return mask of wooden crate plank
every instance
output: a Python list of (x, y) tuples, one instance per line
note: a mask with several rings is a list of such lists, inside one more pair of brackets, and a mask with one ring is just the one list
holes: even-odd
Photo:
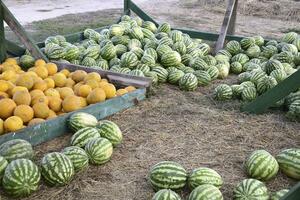
[(95, 116), (99, 120), (118, 112), (133, 106), (146, 97), (146, 88), (142, 88), (126, 94), (122, 96), (113, 98), (101, 103), (94, 104), (86, 107), (80, 110), (65, 114), (56, 118), (34, 126), (23, 129), (14, 133), (3, 134), (0, 138), (0, 144), (9, 140), (14, 139), (23, 139), (29, 141), (32, 145), (36, 145), (50, 140), (68, 133), (70, 132), (67, 126), (67, 121), (69, 116), (77, 112), (86, 112), (91, 114)]
[(1, 5), (4, 12), (3, 11), (4, 16), (3, 16), (5, 21), (11, 29), (25, 46), (31, 53), (36, 59), (41, 58), (47, 61), (48, 61), (47, 57), (45, 56), (35, 44), (33, 40), (28, 36), (26, 32), (21, 25), (14, 16), (5, 5), (1, 0)]
[(282, 197), (281, 200), (299, 200), (300, 194), (300, 182), (297, 184), (291, 189), (290, 190), (287, 194)]
[(253, 113), (258, 114), (263, 112), (267, 110), (270, 106), (275, 104), (278, 101), (282, 99), (288, 95), (292, 92), (296, 90), (300, 87), (300, 70), (298, 70), (273, 88), (269, 90), (265, 93), (255, 99), (255, 100), (248, 104), (244, 106), (241, 110), (249, 113)]
[[(234, 15), (234, 10), (236, 13), (236, 6), (237, 1), (235, 0), (229, 0), (228, 3), (227, 9), (226, 10), (224, 19), (221, 27), (220, 34), (217, 41), (216, 45), (215, 52), (217, 52), (223, 48), (225, 41), (225, 40), (227, 33), (233, 34), (233, 33), (235, 22), (233, 18)], [(235, 16), (236, 14), (235, 12)]]
[(1, 63), (5, 60), (6, 56), (6, 50), (5, 45), (1, 45), (5, 43), (5, 38), (4, 25), (3, 21), (4, 17), (4, 13), (3, 8), (0, 4), (0, 45), (1, 43), (0, 48), (0, 61)]
[(157, 27), (159, 25), (156, 21), (145, 12), (140, 8), (133, 2), (132, 1), (128, 1), (129, 3), (129, 5), (130, 9), (142, 19), (146, 21), (150, 21), (154, 23)]
[(7, 53), (8, 54), (14, 57), (16, 57), (24, 54), (25, 50), (24, 48), (19, 46), (13, 42), (9, 41), (10, 40), (5, 40), (5, 45)]
[(132, 0), (124, 0), (124, 4), (123, 13), (125, 15), (130, 15), (131, 14), (130, 7), (130, 1)]
[(148, 87), (151, 85), (151, 81), (152, 81), (150, 78), (135, 76), (114, 72), (105, 70), (101, 70), (96, 68), (85, 67), (83, 66), (66, 63), (60, 63), (62, 62), (53, 61), (59, 66), (59, 70), (64, 69), (68, 69), (72, 71), (79, 70), (83, 70), (89, 73), (90, 72), (95, 72), (99, 73), (102, 77), (106, 77), (111, 81), (115, 83), (128, 86), (129, 85), (131, 85), (137, 87)]

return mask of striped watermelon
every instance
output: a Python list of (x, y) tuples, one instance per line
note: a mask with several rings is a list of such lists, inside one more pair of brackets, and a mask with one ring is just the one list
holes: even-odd
[(265, 46), (261, 47), (262, 49), (261, 55), (267, 58), (270, 58), (274, 55), (278, 53), (278, 50), (276, 46), (270, 45)]
[(289, 110), (287, 114), (287, 117), (293, 120), (299, 120), (300, 116), (300, 100), (296, 100), (294, 101), (290, 104), (288, 108)]
[(167, 81), (168, 75), (168, 71), (162, 67), (158, 66), (157, 66), (153, 68), (152, 71), (157, 73), (158, 78), (158, 82), (163, 83)]
[(4, 174), (6, 168), (8, 164), (8, 162), (4, 157), (0, 156), (0, 184), (2, 182), (2, 178)]
[(208, 72), (202, 70), (198, 70), (193, 73), (197, 78), (198, 80), (198, 85), (201, 86), (205, 86), (210, 84), (211, 80), (211, 78)]
[(298, 37), (298, 38), (294, 40), (293, 45), (295, 45), (300, 53), (300, 37)]
[(99, 60), (98, 59), (96, 66), (98, 66), (100, 69), (104, 70), (108, 70), (109, 69), (109, 65), (107, 61), (105, 60), (101, 60), (103, 59)]
[(261, 52), (260, 47), (256, 45), (253, 45), (246, 50), (246, 55), (250, 58), (255, 58), (259, 57), (259, 56)]
[(275, 40), (269, 40), (266, 44), (267, 47), (269, 45), (276, 46), (278, 45), (278, 42)]
[(108, 139), (114, 146), (120, 144), (122, 141), (122, 137), (123, 139), (122, 133), (118, 125), (111, 121), (107, 120), (101, 120), (96, 126), (101, 136), (102, 137)]
[(91, 140), (86, 144), (85, 149), (86, 152), (89, 158), (90, 163), (97, 165), (100, 165), (105, 163), (109, 161), (111, 156), (113, 152), (113, 148), (112, 144), (108, 139), (104, 138), (97, 138), (92, 140)]
[(156, 62), (155, 58), (148, 54), (144, 54), (141, 59), (141, 63), (146, 64), (150, 66), (154, 66)]
[(232, 62), (230, 66), (230, 71), (235, 74), (240, 74), (242, 72), (243, 68), (242, 64), (241, 64), (238, 62)]
[(157, 32), (162, 32), (169, 33), (171, 31), (171, 27), (170, 24), (166, 23), (163, 23), (158, 27)]
[(210, 67), (209, 66), (202, 58), (198, 57), (199, 58), (192, 59), (189, 64), (189, 66), (196, 70), (206, 70)]
[(115, 57), (116, 57), (116, 47), (112, 44), (107, 44), (100, 49), (100, 54), (103, 59), (109, 60)]
[(232, 85), (231, 86), (231, 87), (234, 99), (235, 98), (240, 98), (244, 88), (243, 87), (243, 86), (236, 84)]
[(69, 183), (72, 179), (74, 175), (74, 167), (71, 160), (65, 155), (61, 153), (57, 152), (47, 153), (42, 159), (41, 164), (42, 175), (46, 181), (50, 186), (63, 186)]
[(144, 77), (144, 74), (141, 70), (135, 69), (131, 71), (127, 74), (134, 76), (137, 76)]
[(233, 200), (268, 200), (269, 198), (269, 196), (267, 188), (264, 183), (258, 180), (254, 179), (245, 179), (235, 187), (234, 191)]
[(134, 27), (130, 30), (129, 34), (132, 39), (135, 39), (142, 40), (144, 36), (142, 29), (139, 27)]
[(263, 94), (264, 93), (268, 90), (276, 86), (277, 84), (277, 83), (276, 79), (270, 76), (265, 76), (265, 77), (259, 80), (257, 84), (257, 91), (259, 94)]
[(5, 170), (5, 172), (3, 178), (3, 187), (6, 193), (14, 197), (26, 197), (38, 190), (41, 174), (37, 165), (32, 162), (31, 160), (26, 159), (22, 158), (24, 159), (17, 159), (8, 164)]
[(179, 80), (184, 76), (184, 72), (180, 70), (175, 70), (177, 71), (171, 71), (168, 76), (168, 82), (171, 84), (176, 84), (174, 85), (178, 84)]
[(169, 189), (161, 189), (163, 190), (158, 190), (160, 191), (156, 192), (152, 199), (153, 200), (181, 200), (180, 196), (176, 193), (173, 191)]
[(287, 189), (284, 189), (280, 190), (276, 192), (274, 192), (271, 196), (270, 200), (278, 200), (282, 199), (283, 196), (289, 192), (289, 190)]
[(179, 69), (183, 71), (185, 74), (188, 73), (194, 73), (195, 71), (193, 68), (189, 67), (182, 66), (184, 67), (179, 67)]
[(164, 37), (162, 38), (158, 41), (158, 45), (166, 45), (171, 47), (171, 45), (172, 47), (174, 43), (172, 39), (168, 37)]
[(291, 52), (285, 51), (282, 52), (278, 54), (274, 54), (276, 55), (272, 56), (272, 59), (275, 59), (281, 62), (282, 63), (288, 63), (292, 64), (294, 59), (294, 55)]
[(187, 179), (187, 173), (185, 169), (179, 164), (175, 162), (171, 161), (162, 161), (153, 166), (150, 171), (149, 177), (151, 185), (152, 185), (155, 190), (164, 189), (170, 189), (175, 190), (183, 188), (185, 186)]
[(111, 37), (116, 36), (121, 36), (123, 35), (125, 30), (124, 30), (123, 26), (122, 26), (118, 24), (114, 24), (112, 25), (111, 25), (109, 29), (109, 33)]
[(246, 50), (247, 49), (252, 46), (256, 44), (255, 38), (251, 37), (247, 37), (243, 38), (240, 42), (242, 49)]
[(120, 68), (118, 72), (121, 73), (125, 74), (129, 74), (131, 70), (128, 68)]
[(212, 80), (213, 80), (217, 79), (219, 75), (219, 71), (217, 67), (215, 66), (211, 66), (207, 69), (207, 73), (210, 75), (211, 79)]
[(139, 64), (136, 68), (138, 70), (142, 71), (144, 74), (150, 71), (150, 67), (146, 64), (141, 64), (143, 63)]
[(116, 56), (120, 57), (122, 55), (127, 52), (127, 47), (125, 45), (121, 44), (118, 44), (115, 46), (116, 50)]
[(241, 94), (241, 97), (243, 101), (247, 101), (249, 102), (255, 100), (257, 96), (256, 88), (254, 87), (246, 87), (246, 88), (244, 87)]
[(244, 72), (238, 75), (238, 79), (239, 83), (245, 82), (246, 81), (250, 81), (251, 75), (251, 73), (249, 72)]
[(151, 39), (155, 37), (154, 33), (150, 30), (146, 28), (142, 28), (142, 30), (144, 37), (143, 39)]
[(184, 42), (180, 41), (182, 42), (177, 42), (172, 46), (174, 47), (172, 47), (174, 51), (178, 52), (181, 56), (186, 54), (187, 50), (185, 45)]
[(199, 167), (201, 168), (194, 169), (190, 175), (189, 176), (188, 180), (188, 184), (191, 189), (193, 189), (199, 186), (200, 185), (208, 184), (213, 185), (218, 188), (219, 188), (223, 185), (223, 181), (221, 177), (215, 170), (209, 168), (203, 167)]
[(207, 55), (202, 58), (209, 66), (213, 66), (217, 64), (217, 60), (211, 55)]
[(283, 45), (283, 46), (281, 50), (282, 51), (286, 51), (291, 53), (295, 55), (297, 52), (298, 54), (298, 49), (295, 45), (291, 44), (287, 44)]
[(78, 47), (74, 46), (76, 45), (72, 45), (68, 47), (67, 47), (65, 51), (65, 59), (69, 61), (78, 59), (79, 57), (80, 52), (79, 51)]
[(142, 43), (137, 39), (133, 39), (129, 40), (129, 41), (127, 45), (128, 49), (131, 50), (137, 48), (142, 48)]
[(90, 45), (84, 52), (83, 57), (89, 57), (95, 59), (97, 59), (99, 57), (100, 51), (100, 46), (98, 45)]
[(300, 180), (300, 149), (296, 148), (292, 148), (290, 149), (286, 149), (279, 153), (276, 157), (278, 163), (281, 171), (288, 176), (295, 179)]
[(145, 77), (151, 78), (152, 80), (152, 84), (155, 85), (158, 83), (158, 77), (156, 72), (150, 71), (145, 73), (144, 72)]
[(161, 58), (164, 54), (168, 52), (172, 52), (172, 48), (170, 46), (162, 44), (161, 44), (157, 46), (156, 51), (159, 57)]
[(24, 69), (28, 69), (34, 66), (35, 60), (32, 56), (28, 55), (24, 55), (20, 57), (20, 66)]
[(258, 64), (252, 62), (248, 62), (244, 64), (243, 67), (243, 71), (252, 71), (256, 69), (261, 69), (262, 70), (261, 66)]
[(0, 155), (2, 156), (9, 162), (13, 161), (13, 160), (22, 158), (31, 159), (34, 157), (34, 152), (31, 144), (25, 140), (19, 139), (13, 139), (1, 144), (0, 149)]
[(218, 188), (212, 185), (208, 184), (204, 184), (197, 187), (193, 190), (189, 196), (188, 200), (223, 200), (223, 198), (222, 194)]
[(241, 46), (239, 42), (232, 40), (234, 41), (229, 41), (226, 45), (225, 49), (232, 55), (235, 55), (241, 52), (242, 51)]
[(182, 90), (190, 91), (194, 91), (197, 87), (198, 83), (198, 80), (196, 76), (192, 73), (186, 73), (185, 75), (180, 78), (179, 83), (179, 88)]
[(181, 58), (180, 54), (175, 51), (169, 51), (165, 53), (164, 53), (161, 58), (161, 64), (166, 67), (177, 66), (181, 63)]
[(296, 32), (290, 32), (285, 34), (284, 34), (282, 38), (281, 39), (282, 42), (291, 43), (295, 42), (293, 41), (297, 39), (298, 35)]
[(147, 29), (154, 33), (157, 31), (157, 27), (156, 26), (153, 22), (149, 21), (144, 21), (142, 25), (142, 27)]
[(88, 127), (94, 127), (98, 122), (96, 117), (90, 114), (82, 112), (78, 112), (76, 113), (71, 115), (69, 119), (68, 120), (68, 125), (71, 130), (75, 132), (83, 128)]
[(240, 53), (236, 55), (231, 58), (231, 62), (238, 62), (243, 65), (249, 61), (249, 58), (246, 54)]
[(228, 64), (223, 63), (225, 64), (217, 64), (216, 66), (219, 72), (218, 74), (218, 78), (222, 79), (226, 78), (229, 74), (229, 69), (231, 68), (226, 65)]
[(55, 44), (59, 45), (59, 40), (54, 36), (50, 36), (48, 37), (47, 37), (45, 41), (45, 45), (52, 44), (50, 43)]
[(119, 65), (120, 63), (120, 59), (116, 57), (112, 59), (109, 61), (109, 67), (116, 66), (114, 65)]
[(138, 57), (132, 52), (128, 52), (124, 53), (121, 57), (120, 64), (121, 67), (124, 67), (132, 69), (138, 64)]
[(172, 30), (170, 33), (170, 37), (173, 41), (174, 43), (183, 41), (183, 36), (181, 31), (176, 30)]
[(71, 147), (67, 147), (62, 150), (62, 153), (68, 157), (71, 161), (74, 167), (75, 172), (77, 172), (87, 167), (88, 165), (89, 160), (87, 155), (85, 151), (81, 148), (76, 146), (69, 146)]
[(252, 82), (250, 81), (246, 81), (240, 84), (243, 88), (249, 88), (250, 87), (255, 88), (255, 84)]
[(262, 81), (260, 80), (267, 76), (267, 74), (263, 71), (260, 69), (254, 69), (254, 70), (250, 72), (250, 81), (256, 85), (258, 84), (258, 82)]
[(71, 145), (73, 146), (84, 147), (89, 141), (93, 139), (101, 137), (97, 129), (92, 127), (86, 127), (84, 128), (80, 129), (76, 132), (75, 133), (71, 138)]
[(165, 70), (167, 70), (169, 74), (174, 71), (180, 70), (178, 68), (174, 67), (169, 67)]
[(64, 48), (56, 44), (51, 44), (46, 45), (45, 49), (45, 53), (49, 59), (57, 60), (61, 58), (64, 58), (65, 54), (65, 52)]
[(127, 48), (126, 44), (127, 45), (130, 39), (125, 36), (113, 36), (111, 39), (112, 43), (115, 45), (121, 44), (126, 46), (126, 48)]
[(283, 80), (287, 78), (287, 74), (286, 74), (285, 70), (277, 69), (275, 70), (273, 70), (270, 74), (270, 76), (276, 79), (277, 83), (279, 83), (283, 81)]
[(296, 91), (298, 92), (290, 93), (285, 99), (285, 103), (288, 107), (289, 106), (295, 101), (300, 100), (300, 91)]
[(137, 48), (132, 49), (129, 51), (133, 53), (138, 57), (136, 58), (141, 59), (144, 54), (144, 53), (143, 49), (137, 47)]
[(85, 57), (81, 62), (81, 65), (91, 67), (98, 65), (97, 64), (95, 59), (89, 57)]
[(155, 49), (151, 48), (147, 48), (146, 50), (145, 48), (144, 55), (149, 55), (154, 58), (155, 62), (158, 58), (158, 55)]
[(260, 47), (264, 45), (265, 41), (263, 37), (261, 36), (255, 36), (253, 37), (255, 40), (255, 44), (259, 46)]
[(279, 166), (275, 158), (268, 152), (264, 150), (256, 150), (250, 155), (245, 164), (245, 167), (248, 175), (252, 178), (253, 178), (264, 181), (270, 180), (271, 178), (275, 177), (278, 172), (279, 168)]
[(227, 100), (231, 99), (233, 94), (232, 90), (230, 86), (226, 84), (222, 84), (218, 85), (215, 89), (214, 94), (215, 99), (220, 100)]

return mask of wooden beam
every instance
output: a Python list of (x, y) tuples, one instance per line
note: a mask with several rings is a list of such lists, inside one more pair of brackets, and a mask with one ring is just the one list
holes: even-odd
[(255, 100), (248, 104), (244, 106), (241, 110), (245, 112), (259, 114), (263, 112), (269, 108), (271, 106), (299, 88), (300, 88), (300, 70), (298, 70), (273, 88), (269, 90), (265, 93), (255, 99)]
[(26, 49), (22, 47), (21, 47), (13, 42), (9, 41), (10, 40), (5, 40), (5, 46), (7, 54), (12, 56), (16, 57), (20, 56), (24, 54)]
[(3, 45), (5, 40), (4, 24), (3, 22), (4, 16), (3, 8), (4, 7), (0, 6), (0, 45), (1, 43), (0, 48), (0, 61), (1, 63), (5, 60), (6, 56), (6, 52), (5, 45)]
[(225, 41), (226, 36), (228, 32), (232, 34), (234, 31), (236, 17), (237, 7), (237, 0), (229, 0), (225, 15), (218, 40), (216, 44), (215, 52), (216, 52), (223, 48)]
[(123, 14), (126, 15), (130, 15), (131, 14), (130, 7), (130, 1), (132, 0), (124, 0), (124, 9)]
[(146, 21), (150, 21), (154, 23), (157, 27), (159, 25), (156, 21), (145, 12), (134, 3), (135, 2), (129, 1), (130, 2), (129, 4), (129, 8), (142, 19)]
[(33, 40), (28, 36), (26, 32), (21, 25), (14, 16), (5, 5), (1, 0), (1, 5), (3, 10), (4, 16), (3, 16), (5, 21), (11, 29), (16, 35), (24, 45), (30, 52), (34, 58), (38, 59), (41, 58), (45, 60), (46, 61), (48, 61), (47, 57), (45, 56), (35, 44)]
[(281, 200), (299, 200), (300, 194), (300, 182), (298, 182), (294, 187), (289, 190), (289, 192), (282, 197)]

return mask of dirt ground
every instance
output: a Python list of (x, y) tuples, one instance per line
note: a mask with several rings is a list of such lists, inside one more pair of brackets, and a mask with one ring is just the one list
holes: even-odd
[[(111, 161), (102, 166), (91, 166), (86, 170), (76, 175), (75, 179), (66, 187), (52, 188), (42, 184), (40, 190), (27, 199), (34, 200), (73, 200), (82, 199), (94, 200), (98, 199), (109, 200), (150, 200), (154, 193), (147, 179), (150, 167), (158, 162), (165, 160), (171, 160), (181, 163), (189, 172), (196, 167), (209, 167), (219, 172), (223, 178), (224, 184), (221, 189), (225, 200), (232, 199), (232, 191), (235, 185), (247, 177), (243, 168), (243, 164), (247, 156), (256, 149), (264, 149), (275, 155), (285, 148), (300, 147), (299, 123), (288, 121), (282, 111), (274, 111), (261, 115), (247, 115), (239, 111), (240, 103), (236, 101), (224, 102), (215, 102), (212, 97), (212, 91), (219, 82), (231, 82), (236, 78), (232, 76), (225, 80), (216, 81), (208, 87), (200, 87), (194, 92), (183, 92), (176, 87), (165, 84), (160, 86), (153, 91), (151, 96), (134, 107), (108, 118), (119, 125), (124, 135), (124, 142), (115, 149)], [(174, 26), (215, 32), (219, 30), (224, 12), (223, 1), (193, 1), (160, 1), (159, 7), (155, 6), (158, 1), (154, 0), (147, 5), (141, 4), (145, 9), (159, 21), (168, 21)], [(286, 0), (278, 1), (254, 1), (262, 4), (260, 8), (266, 4), (271, 5), (279, 3), (282, 7), (281, 14), (271, 15), (272, 19), (260, 10), (255, 10), (249, 15), (246, 3), (241, 5), (245, 9), (240, 11), (237, 23), (237, 33), (243, 35), (261, 35), (269, 37), (278, 37), (284, 32), (291, 30), (300, 31), (299, 19), (295, 17), (285, 18)], [(69, 144), (70, 134), (35, 147), (38, 161), (46, 152), (59, 151)], [(296, 182), (279, 173), (278, 177), (266, 183), (270, 192), (293, 186)], [(88, 15), (94, 20), (95, 13), (86, 13), (84, 19), (79, 14), (77, 20), (80, 25), (84, 20), (88, 27)], [(59, 33), (63, 32), (62, 26), (68, 22), (58, 19), (58, 27), (51, 29)], [(54, 26), (48, 19), (47, 23), (39, 22), (38, 30), (42, 30), (45, 24)], [(186, 198), (190, 190), (185, 189), (181, 196)], [(101, 20), (107, 20), (105, 12), (103, 10)], [(297, 16), (297, 6), (292, 6)], [(109, 12), (121, 13), (116, 9)], [(299, 1), (292, 5), (299, 5)], [(253, 1), (244, 1), (249, 4)], [(86, 28), (82, 25), (82, 29)]]

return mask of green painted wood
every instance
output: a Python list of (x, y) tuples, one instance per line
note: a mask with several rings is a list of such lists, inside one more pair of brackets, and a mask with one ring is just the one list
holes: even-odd
[(123, 11), (124, 15), (130, 15), (131, 13), (130, 8), (130, 4), (131, 0), (124, 0), (124, 6)]
[(281, 200), (299, 200), (300, 198), (300, 182), (297, 184), (291, 189), (290, 190), (286, 195), (281, 198)]
[(13, 133), (4, 134), (0, 138), (0, 144), (1, 144), (12, 139), (22, 139), (26, 140), (32, 144), (32, 145), (36, 145), (53, 139), (60, 136), (70, 133), (70, 131), (67, 126), (67, 121), (70, 116), (71, 115), (77, 112), (84, 112), (89, 113), (95, 116), (99, 120), (128, 108), (135, 105), (146, 97), (146, 88), (142, 88), (126, 94), (122, 96), (107, 100), (104, 102), (90, 105), (80, 110), (68, 113), (65, 114), (54, 119), (48, 120), (40, 124), (30, 127), (25, 128)]
[(145, 12), (140, 8), (133, 2), (129, 0), (128, 3), (129, 1), (129, 6), (131, 10), (141, 18), (146, 21), (151, 21), (157, 26), (159, 25), (156, 21)]
[(19, 56), (24, 54), (26, 49), (22, 47), (19, 46), (13, 42), (9, 41), (10, 40), (5, 40), (5, 46), (7, 53), (8, 54), (15, 57)]
[(298, 70), (276, 86), (260, 96), (250, 103), (244, 106), (241, 110), (245, 112), (259, 114), (267, 110), (270, 106), (275, 104), (278, 101), (282, 99), (288, 95), (292, 92), (296, 90), (300, 87), (300, 70)]
[(0, 4), (0, 45), (1, 43), (0, 48), (0, 61), (1, 63), (5, 60), (6, 56), (6, 50), (5, 45), (1, 45), (4, 44), (5, 39), (4, 24), (3, 22), (4, 16), (3, 8)]

